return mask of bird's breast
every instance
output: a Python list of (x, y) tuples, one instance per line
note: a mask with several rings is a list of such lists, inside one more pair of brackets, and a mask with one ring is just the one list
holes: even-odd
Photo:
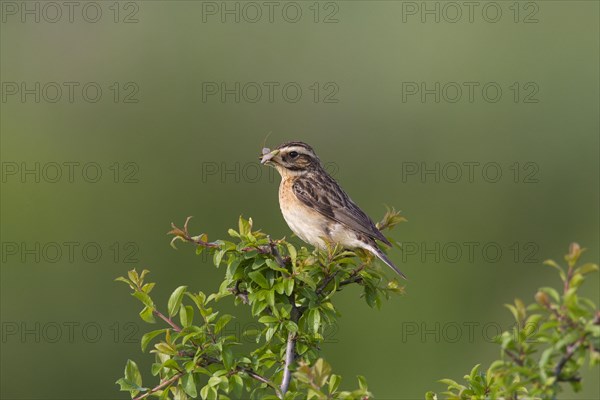
[(279, 201), (282, 214), (286, 222), (292, 231), (301, 239), (305, 242), (317, 247), (326, 247), (323, 238), (329, 238), (328, 225), (328, 220), (321, 214), (307, 206), (296, 197), (292, 188), (293, 183), (293, 179), (283, 179), (280, 185), (279, 192)]

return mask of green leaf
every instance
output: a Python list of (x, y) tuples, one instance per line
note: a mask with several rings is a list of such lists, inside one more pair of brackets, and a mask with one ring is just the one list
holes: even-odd
[(240, 236), (246, 236), (250, 234), (251, 232), (251, 219), (249, 220), (245, 220), (241, 215), (238, 222), (239, 232)]
[(222, 355), (223, 364), (226, 369), (231, 369), (233, 362), (234, 359), (232, 349), (228, 346), (223, 346)]
[(137, 364), (133, 361), (129, 359), (128, 358), (126, 365), (124, 373), (125, 375), (125, 380), (132, 382), (139, 387), (143, 386), (142, 385), (142, 377), (139, 371)]
[(155, 309), (156, 308), (152, 300), (148, 294), (144, 292), (137, 291), (131, 294), (133, 296), (140, 300), (144, 305), (153, 309)]
[(425, 394), (425, 400), (437, 400), (437, 394), (436, 396), (435, 392), (429, 391)]
[(196, 398), (198, 394), (197, 391), (196, 385), (193, 373), (188, 373), (181, 378), (181, 383), (184, 390), (186, 394), (193, 398)]
[(279, 294), (282, 295), (285, 291), (284, 282), (283, 282), (280, 277), (273, 286), (274, 290)]
[(160, 343), (155, 344), (155, 349), (159, 351), (161, 353), (168, 355), (177, 355), (177, 351), (171, 346), (164, 342), (160, 342)]
[(291, 321), (286, 321), (285, 324), (286, 329), (290, 332), (294, 333), (298, 331), (298, 326), (295, 322)]
[(277, 310), (273, 307), (275, 307), (275, 290), (273, 289), (269, 290), (267, 290), (265, 296), (266, 299), (268, 304), (271, 306), (274, 313), (277, 313)]
[(252, 315), (256, 316), (260, 314), (268, 305), (266, 302), (267, 301), (259, 301), (257, 300), (252, 303)]
[(122, 277), (118, 277), (114, 279), (114, 281), (118, 281), (123, 282), (127, 284), (133, 289), (135, 290), (135, 287), (131, 281), (126, 278)]
[(586, 263), (578, 269), (580, 274), (584, 275), (593, 272), (598, 271), (599, 269), (598, 265), (590, 263)]
[(179, 310), (183, 297), (188, 286), (180, 286), (174, 290), (170, 297), (168, 301), (168, 312), (170, 317), (176, 315)]
[(181, 369), (179, 365), (175, 360), (171, 359), (167, 359), (161, 366), (161, 368), (163, 368), (175, 371), (181, 371)]
[(276, 318), (272, 316), (263, 316), (257, 320), (261, 323), (267, 324), (272, 323), (276, 323), (280, 321)]
[(559, 265), (553, 260), (545, 260), (542, 264), (550, 266), (558, 270), (562, 280), (564, 281), (566, 279), (566, 275), (562, 267)]
[(214, 330), (215, 334), (217, 334), (230, 322), (233, 317), (231, 315), (225, 314), (224, 315), (220, 317), (218, 321), (216, 322)]
[(268, 328), (265, 334), (265, 338), (267, 342), (271, 342), (270, 341), (277, 330), (276, 326), (274, 326), (269, 328)]
[(505, 304), (504, 306), (509, 309), (513, 316), (516, 322), (518, 322), (520, 321), (519, 314), (516, 307), (514, 305), (510, 304)]
[(253, 281), (263, 288), (267, 289), (268, 287), (269, 289), (269, 284), (267, 280), (263, 274), (259, 271), (254, 271), (249, 273), (248, 274), (248, 275), (251, 279)]
[(202, 291), (197, 294), (186, 292), (186, 294), (196, 305), (199, 310), (203, 310), (204, 304), (206, 300), (206, 296)]
[(202, 400), (206, 400), (208, 396), (208, 390), (210, 390), (210, 386), (206, 385), (202, 387), (200, 391), (200, 395)]
[(554, 350), (551, 346), (543, 351), (538, 364), (540, 368), (540, 372), (543, 380), (547, 379), (546, 370), (546, 365), (551, 358), (552, 355)]
[(239, 375), (235, 374), (229, 380), (229, 384), (232, 389), (235, 398), (241, 398), (243, 393), (244, 384), (243, 380)]
[(147, 333), (142, 336), (141, 341), (141, 348), (142, 352), (144, 352), (147, 346), (153, 338), (154, 338), (162, 333), (166, 333), (166, 329), (162, 329), (158, 330), (155, 330)]
[(295, 247), (291, 244), (290, 243), (286, 243), (287, 248), (289, 253), (292, 265), (293, 268), (296, 264), (297, 255), (297, 251)]
[(138, 274), (136, 270), (134, 269), (129, 271), (128, 272), (128, 276), (131, 282), (132, 282), (137, 285), (138, 284), (140, 279)]
[(461, 385), (460, 385), (455, 381), (451, 379), (440, 379), (439, 382), (446, 385), (450, 388), (460, 390), (462, 390), (460, 389), (465, 387)]
[(539, 289), (541, 290), (540, 291), (547, 294), (552, 297), (555, 302), (559, 302), (560, 300), (560, 296), (557, 290), (551, 287), (543, 287)]
[(124, 378), (119, 378), (116, 382), (120, 387), (120, 391), (128, 391), (131, 393), (132, 397), (136, 396), (140, 391), (144, 391), (148, 389), (144, 388), (143, 388), (138, 385), (134, 382), (132, 382)]
[(311, 309), (308, 314), (307, 322), (309, 329), (316, 333), (319, 330), (321, 318), (320, 313), (318, 309)]
[(213, 262), (216, 267), (219, 267), (225, 254), (226, 254), (228, 250), (226, 249), (221, 249), (214, 252)]
[(367, 390), (368, 389), (367, 382), (364, 376), (359, 376), (361, 375), (357, 376), (358, 381), (360, 389), (365, 390)]
[(154, 317), (153, 310), (153, 309), (149, 307), (145, 307), (139, 314), (143, 321), (150, 323), (155, 323), (156, 321)]
[(275, 260), (271, 259), (266, 259), (266, 264), (270, 269), (281, 272), (288, 272), (287, 269), (281, 267)]
[(228, 233), (231, 237), (240, 238), (240, 236), (238, 232), (233, 229), (228, 229)]
[(330, 394), (336, 392), (341, 382), (341, 377), (338, 375), (332, 374), (329, 379), (328, 385), (329, 387), (329, 392)]
[(478, 375), (479, 370), (480, 366), (480, 364), (476, 364), (472, 369), (469, 376), (472, 380), (476, 378)]
[(221, 378), (218, 376), (212, 376), (208, 381), (209, 386), (213, 387), (215, 386), (219, 386), (221, 382)]
[(155, 283), (146, 283), (148, 284), (144, 284), (142, 288), (142, 291), (148, 294), (151, 292), (155, 285)]
[(181, 304), (180, 309), (180, 320), (183, 327), (188, 327), (192, 325), (193, 321), (194, 314), (194, 310), (192, 306), (188, 306)]
[(289, 279), (284, 279), (284, 287), (285, 293), (288, 297), (289, 296), (292, 294), (294, 287), (294, 279), (292, 278), (287, 278)]

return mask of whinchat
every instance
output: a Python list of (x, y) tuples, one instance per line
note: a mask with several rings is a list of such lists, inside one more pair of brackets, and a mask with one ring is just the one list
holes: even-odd
[(374, 223), (350, 198), (334, 179), (325, 171), (312, 147), (302, 142), (294, 141), (282, 144), (273, 150), (263, 149), (260, 162), (275, 167), (282, 177), (279, 189), (279, 203), (282, 214), (289, 227), (300, 239), (318, 248), (325, 248), (327, 242), (341, 245), (350, 249), (362, 248), (375, 255), (402, 277), (406, 278), (379, 247), (377, 240), (391, 246), (387, 238), (381, 233)]

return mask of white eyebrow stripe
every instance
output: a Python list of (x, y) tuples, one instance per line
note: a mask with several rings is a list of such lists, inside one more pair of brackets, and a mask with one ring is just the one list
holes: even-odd
[(310, 155), (312, 156), (313, 154), (305, 148), (300, 146), (290, 146), (292, 147), (288, 147), (284, 148), (285, 151), (289, 153), (290, 152), (295, 151), (302, 154)]

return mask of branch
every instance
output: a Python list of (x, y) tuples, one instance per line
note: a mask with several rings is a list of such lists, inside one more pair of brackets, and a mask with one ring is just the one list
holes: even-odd
[(239, 287), (240, 281), (237, 281), (235, 287), (233, 288), (228, 288), (229, 291), (234, 295), (242, 300), (243, 304), (247, 304), (249, 303), (248, 292), (240, 289)]
[(251, 369), (249, 369), (242, 367), (238, 367), (238, 370), (247, 374), (254, 379), (258, 381), (266, 384), (270, 387), (273, 388), (278, 398), (283, 398), (283, 395), (277, 385), (272, 382), (266, 378), (258, 374)]
[(281, 385), (281, 394), (280, 398), (283, 398), (288, 389), (290, 383), (291, 377), (291, 366), (294, 361), (295, 353), (295, 346), (296, 336), (294, 332), (289, 332), (288, 335), (286, 347), (285, 362), (284, 369), (284, 373)]
[[(174, 223), (170, 223), (172, 228), (167, 234), (171, 234), (175, 236), (171, 242), (173, 246), (174, 241), (178, 238), (186, 242), (207, 248), (219, 248), (220, 244), (205, 241), (200, 238), (204, 235), (192, 236), (190, 235), (188, 229), (188, 224), (192, 216), (187, 217), (183, 228), (179, 228)], [(262, 254), (269, 254), (273, 255), (278, 264), (283, 268), (286, 268), (286, 263), (284, 258), (282, 258), (276, 247), (276, 243), (269, 238), (269, 245), (245, 247), (240, 250), (243, 252), (257, 251)]]
[(567, 347), (567, 351), (559, 361), (554, 370), (554, 374), (558, 380), (577, 380), (576, 377), (561, 379), (560, 376), (565, 365), (571, 359), (575, 352), (581, 345), (585, 341), (587, 334), (584, 334), (581, 338)]
[(339, 271), (337, 271), (332, 274), (328, 276), (327, 277), (322, 283), (316, 291), (317, 295), (321, 294), (330, 282), (334, 279), (338, 272)]
[(340, 287), (343, 286), (353, 283), (361, 281), (362, 279), (363, 278), (358, 275), (366, 266), (363, 262), (360, 266), (353, 270), (348, 279), (345, 280), (340, 282), (339, 285)]
[(179, 372), (172, 377), (167, 380), (164, 381), (144, 394), (137, 397), (132, 400), (139, 400), (143, 399), (160, 390), (170, 385), (176, 381), (180, 378), (186, 373), (184, 372)]
[(504, 351), (517, 365), (522, 366), (523, 366), (523, 360), (519, 357), (506, 348)]
[(270, 252), (274, 257), (279, 265), (281, 267), (285, 269), (286, 267), (285, 263), (280, 254), (275, 243), (271, 240), (270, 236), (268, 236)]
[(181, 327), (180, 327), (169, 318), (167, 317), (159, 311), (155, 309), (154, 308), (153, 312), (155, 315), (159, 317), (170, 325), (176, 332), (180, 332), (181, 331)]
[[(286, 344), (286, 349), (283, 376), (281, 386), (281, 394), (280, 398), (283, 398), (288, 390), (291, 379), (291, 366), (294, 362), (295, 355), (296, 335), (294, 332), (289, 332)], [(288, 298), (292, 306), (291, 315), (291, 320), (297, 324), (305, 309), (306, 308), (297, 308), (293, 292)]]
[(171, 242), (172, 246), (174, 246), (175, 239), (179, 238), (187, 242), (193, 243), (200, 246), (208, 248), (213, 248), (220, 247), (218, 244), (204, 241), (200, 238), (204, 235), (193, 237), (189, 234), (188, 228), (188, 224), (192, 216), (188, 216), (185, 221), (183, 229), (179, 228), (173, 223), (171, 223), (172, 230), (166, 233), (171, 234), (175, 236)]

